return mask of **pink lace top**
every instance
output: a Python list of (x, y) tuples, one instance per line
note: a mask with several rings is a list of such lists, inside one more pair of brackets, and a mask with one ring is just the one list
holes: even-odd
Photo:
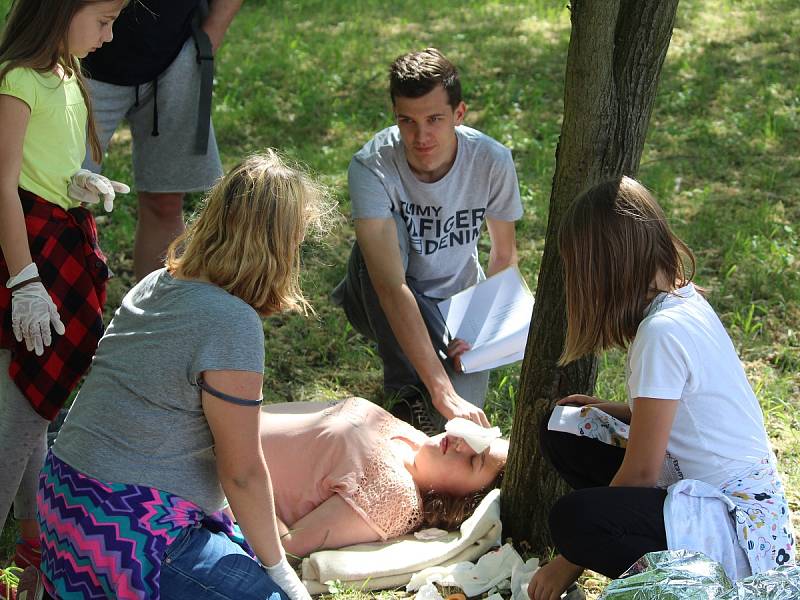
[(376, 533), (383, 540), (405, 534), (417, 528), (421, 521), (421, 496), (401, 458), (392, 451), (392, 437), (404, 437), (416, 442), (425, 441), (426, 435), (397, 419), (379, 406), (360, 398), (351, 398), (342, 402), (329, 404), (324, 409), (306, 414), (266, 414), (261, 417), (265, 456), (270, 470), (277, 516), (290, 527), (296, 522), (334, 494), (339, 494)]

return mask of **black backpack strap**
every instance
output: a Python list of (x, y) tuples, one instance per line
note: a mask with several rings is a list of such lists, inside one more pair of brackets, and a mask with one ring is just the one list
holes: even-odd
[(198, 105), (198, 113), (195, 144), (195, 154), (206, 154), (208, 147), (212, 102), (212, 93), (214, 72), (213, 51), (209, 37), (201, 27), (202, 23), (208, 15), (209, 9), (208, 0), (200, 0), (192, 20), (192, 35), (197, 53), (197, 61), (200, 66), (200, 89)]

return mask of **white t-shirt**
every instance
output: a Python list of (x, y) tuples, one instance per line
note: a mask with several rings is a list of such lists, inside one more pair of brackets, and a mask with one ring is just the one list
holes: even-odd
[(440, 180), (430, 183), (420, 181), (409, 168), (398, 127), (392, 126), (376, 134), (352, 159), (349, 170), (349, 186), (353, 219), (389, 218), (396, 215), (402, 218), (409, 236), (409, 257), (407, 276), (415, 281), (415, 290), (434, 298), (446, 298), (480, 281), (484, 277), (478, 261), (477, 244), (485, 218), (503, 221), (516, 221), (523, 215), (517, 177), (510, 151), (500, 143), (480, 132), (465, 126), (456, 127), (458, 146), (455, 162), (448, 173)]
[(639, 397), (680, 400), (667, 446), (668, 457), (679, 478), (696, 479), (718, 486), (750, 468), (770, 452), (761, 410), (731, 341), (715, 312), (704, 298), (690, 284), (669, 294), (660, 294), (651, 304), (628, 351), (626, 370), (629, 401), (633, 411), (633, 399)]

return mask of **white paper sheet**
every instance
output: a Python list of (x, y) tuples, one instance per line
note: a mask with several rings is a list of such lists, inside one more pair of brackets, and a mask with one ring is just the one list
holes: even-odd
[(464, 372), (476, 372), (515, 362), (523, 358), (534, 302), (534, 298), (516, 266), (512, 266), (438, 304), (452, 336), (467, 341), (473, 348), (460, 356)]
[(582, 406), (562, 405), (558, 405), (554, 407), (548, 422), (548, 430), (560, 432), (571, 433), (577, 435), (580, 429), (580, 413), (583, 407)]

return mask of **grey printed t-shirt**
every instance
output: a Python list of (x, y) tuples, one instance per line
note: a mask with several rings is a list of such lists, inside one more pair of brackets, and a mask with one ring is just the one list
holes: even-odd
[(237, 370), (263, 373), (264, 364), (264, 327), (256, 311), (243, 301), (212, 284), (175, 279), (162, 269), (147, 276), (126, 295), (99, 344), (90, 372), (75, 401), (52, 449), (57, 456), (78, 470), (103, 481), (149, 486), (172, 493), (195, 503), (208, 512), (219, 510), (224, 504), (224, 495), (217, 476), (212, 434), (202, 408), (198, 376), (205, 370)]
[(406, 275), (414, 280), (417, 291), (434, 298), (446, 298), (480, 281), (484, 277), (478, 259), (477, 245), (485, 218), (504, 221), (516, 221), (523, 215), (517, 177), (510, 151), (500, 143), (480, 132), (465, 126), (456, 127), (458, 146), (456, 160), (448, 173), (441, 180), (431, 183), (422, 182), (415, 176), (408, 165), (398, 127), (392, 126), (376, 134), (352, 159), (349, 169), (349, 185), (353, 219), (402, 218), (409, 236), (409, 262)]

